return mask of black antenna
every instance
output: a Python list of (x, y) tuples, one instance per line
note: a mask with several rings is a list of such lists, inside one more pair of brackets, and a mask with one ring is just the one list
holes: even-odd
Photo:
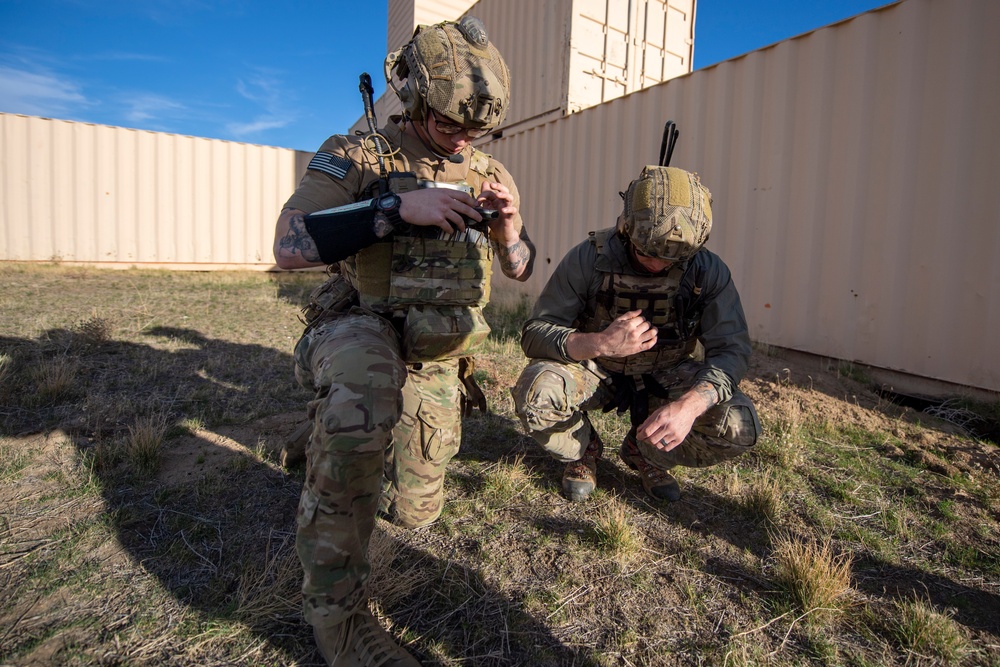
[(360, 75), (359, 89), (361, 93), (364, 106), (365, 115), (369, 128), (372, 139), (374, 143), (376, 156), (379, 166), (380, 176), (383, 180), (387, 181), (387, 175), (384, 163), (383, 155), (388, 154), (389, 150), (378, 133), (377, 128), (377, 121), (374, 113), (373, 92), (373, 88), (370, 75), (366, 72)]
[(659, 166), (665, 167), (669, 165), (676, 142), (679, 135), (676, 125), (673, 120), (668, 120), (665, 125), (661, 145), (659, 161)]

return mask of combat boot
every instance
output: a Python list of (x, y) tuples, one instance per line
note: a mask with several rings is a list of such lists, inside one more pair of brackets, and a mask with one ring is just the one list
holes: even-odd
[(582, 458), (567, 464), (564, 470), (562, 478), (562, 485), (565, 496), (571, 501), (585, 501), (596, 488), (597, 480), (596, 476), (597, 470), (596, 463), (603, 451), (603, 444), (597, 433), (593, 430), (591, 440)]
[(396, 644), (367, 609), (363, 608), (339, 625), (326, 629), (314, 629), (314, 636), (318, 649), (330, 667), (420, 667), (420, 663), (408, 652)]
[(623, 440), (619, 454), (628, 467), (638, 472), (645, 492), (654, 499), (665, 500), (672, 502), (679, 500), (681, 494), (679, 484), (673, 476), (666, 470), (658, 468), (647, 461), (642, 455), (631, 434)]

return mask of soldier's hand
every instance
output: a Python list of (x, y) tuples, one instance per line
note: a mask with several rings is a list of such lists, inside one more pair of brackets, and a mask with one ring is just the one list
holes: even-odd
[(693, 409), (680, 402), (671, 402), (653, 411), (645, 421), (638, 427), (636, 435), (638, 439), (643, 440), (664, 451), (669, 451), (680, 445), (690, 432), (695, 420), (700, 414), (697, 409)]
[(507, 187), (497, 182), (484, 182), (477, 203), (484, 208), (496, 210), (499, 212), (498, 218), (489, 223), (494, 235), (499, 241), (511, 244), (517, 241), (519, 236), (519, 231), (515, 226), (514, 221), (518, 210), (513, 203), (513, 196)]
[(626, 312), (619, 316), (606, 328), (601, 333), (603, 338), (601, 346), (604, 351), (600, 356), (617, 357), (623, 357), (651, 349), (657, 341), (657, 329), (647, 320), (643, 316), (640, 310)]
[(669, 451), (680, 445), (690, 432), (696, 419), (718, 403), (719, 397), (715, 386), (704, 380), (700, 380), (678, 398), (654, 410), (644, 422), (637, 428), (637, 437), (664, 451)]
[(463, 216), (479, 221), (483, 217), (475, 210), (476, 200), (463, 191), (446, 188), (426, 188), (400, 194), (401, 203), (399, 213), (403, 220), (416, 226), (436, 226), (446, 233), (466, 230)]

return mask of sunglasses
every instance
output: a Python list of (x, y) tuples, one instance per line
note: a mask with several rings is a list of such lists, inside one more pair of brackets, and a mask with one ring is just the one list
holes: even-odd
[(443, 135), (455, 135), (463, 132), (471, 139), (479, 138), (493, 131), (488, 128), (482, 128), (472, 129), (444, 120), (440, 120), (434, 109), (430, 110), (431, 117), (435, 125), (436, 130)]

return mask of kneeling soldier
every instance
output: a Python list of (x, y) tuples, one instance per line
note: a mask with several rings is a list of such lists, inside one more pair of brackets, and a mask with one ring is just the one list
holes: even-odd
[(748, 368), (751, 346), (743, 310), (728, 267), (718, 256), (702, 247), (712, 230), (711, 195), (694, 174), (672, 167), (647, 166), (624, 194), (624, 209), (617, 226), (593, 233), (565, 256), (547, 283), (522, 331), (522, 348), (530, 360), (513, 390), (517, 413), (528, 432), (549, 454), (567, 463), (562, 480), (563, 491), (570, 500), (585, 500), (596, 487), (596, 461), (602, 456), (602, 443), (586, 414), (595, 409), (630, 411), (632, 427), (621, 446), (620, 457), (640, 475), (644, 491), (654, 498), (674, 501), (680, 497), (680, 487), (669, 471), (676, 466), (706, 467), (740, 455), (754, 446), (761, 429), (754, 405), (736, 387)]

